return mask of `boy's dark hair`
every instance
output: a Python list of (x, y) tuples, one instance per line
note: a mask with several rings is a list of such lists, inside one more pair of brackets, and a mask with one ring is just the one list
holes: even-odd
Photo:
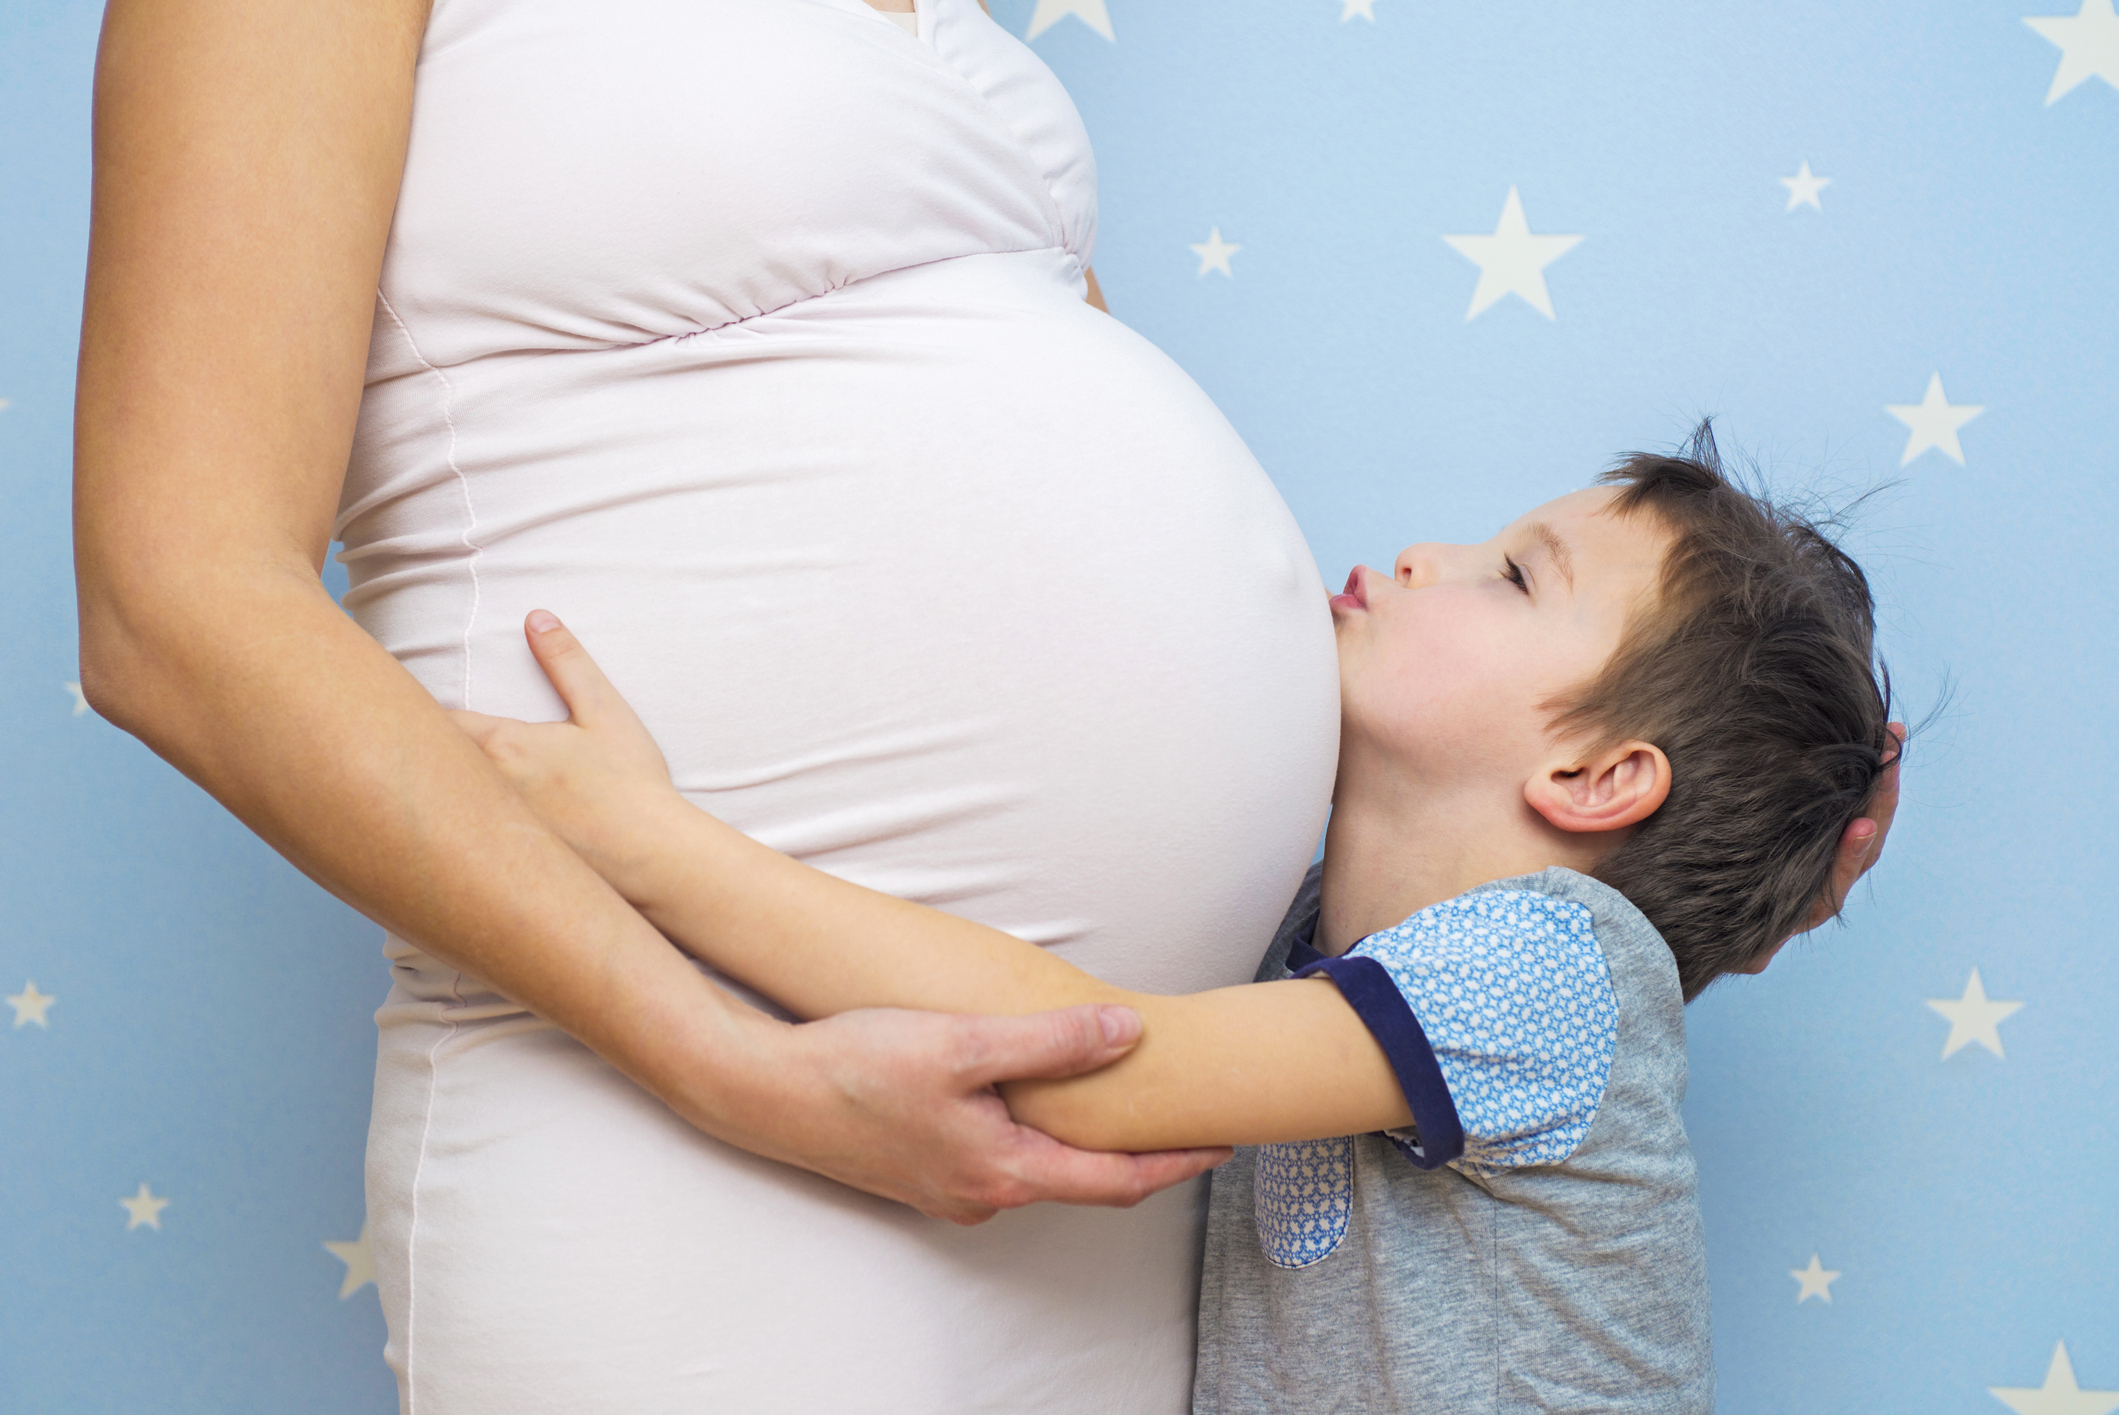
[(1896, 745), (1889, 732), (1890, 680), (1873, 657), (1874, 606), (1865, 574), (1813, 520), (1738, 487), (1723, 473), (1709, 422), (1702, 423), (1681, 455), (1632, 454), (1599, 480), (1619, 487), (1614, 514), (1652, 514), (1672, 535), (1654, 604), (1636, 613), (1611, 661), (1589, 682), (1555, 707), (1559, 729), (1589, 735), (1600, 749), (1635, 737), (1656, 744), (1668, 755), (1673, 776), (1669, 796), (1594, 872), (1641, 910), (1672, 947), (1687, 1002), (1723, 973), (1740, 969), (1803, 925), (1827, 889), (1841, 834), (1869, 806)]

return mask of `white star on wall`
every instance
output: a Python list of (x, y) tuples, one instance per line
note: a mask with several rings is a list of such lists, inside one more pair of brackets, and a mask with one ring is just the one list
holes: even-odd
[(2113, 0), (2083, 0), (2076, 16), (2026, 17), (2024, 22), (2063, 52), (2045, 101), (2048, 106), (2094, 76), (2119, 89), (2119, 15), (2115, 15)]
[(160, 1226), (159, 1217), (161, 1210), (170, 1203), (170, 1199), (154, 1197), (147, 1183), (143, 1180), (136, 1195), (130, 1198), (123, 1198), (118, 1201), (129, 1213), (127, 1231), (145, 1224), (158, 1230)]
[(2107, 1415), (2119, 1407), (2119, 1390), (2080, 1390), (2063, 1342), (2056, 1343), (2043, 1386), (2039, 1388), (1989, 1388), (1989, 1393), (2019, 1415)]
[(1208, 242), (1190, 245), (1190, 249), (1201, 258), (1197, 275), (1202, 277), (1211, 270), (1219, 270), (1225, 277), (1234, 278), (1229, 258), (1242, 249), (1239, 244), (1223, 243), (1218, 227), (1211, 228)]
[(343, 1301), (363, 1286), (376, 1283), (375, 1271), (368, 1236), (369, 1226), (365, 1219), (359, 1238), (349, 1241), (324, 1241), (322, 1246), (345, 1265), (346, 1269), (338, 1296)]
[(1998, 1032), (1998, 1024), (2023, 1006), (2020, 1001), (1994, 1001), (1987, 997), (1977, 967), (1971, 970), (1964, 993), (1960, 999), (1927, 999), (1925, 1004), (1950, 1022), (1950, 1030), (1941, 1055), (1944, 1060), (1965, 1046), (1976, 1042), (1997, 1057), (2005, 1056)]
[(79, 683), (70, 683), (61, 684), (63, 689), (72, 695), (73, 701), (70, 715), (77, 716), (85, 714), (91, 710)]
[(1038, 0), (1025, 38), (1033, 40), (1063, 18), (1072, 15), (1108, 40), (1116, 40), (1105, 0)]
[(24, 992), (9, 996), (6, 1000), (13, 1007), (15, 1014), (13, 1026), (18, 1028), (31, 1023), (48, 1030), (47, 1009), (56, 1002), (57, 998), (39, 993), (33, 981), (26, 981)]
[(1813, 175), (1809, 165), (1805, 159), (1796, 176), (1778, 179), (1790, 191), (1785, 211), (1792, 212), (1803, 205), (1822, 211), (1819, 195), (1823, 187), (1829, 185), (1832, 179)]
[(1916, 405), (1886, 405), (1886, 411), (1911, 429), (1900, 465), (1906, 465), (1931, 447), (1963, 466), (1965, 461), (1957, 431), (1985, 410), (1982, 405), (1952, 405), (1947, 402), (1939, 374), (1934, 373), (1921, 403)]
[(1373, 23), (1375, 19), (1373, 12), (1374, 0), (1343, 0), (1343, 10), (1340, 21), (1344, 23), (1358, 16)]
[(1831, 1300), (1830, 1284), (1842, 1274), (1838, 1271), (1822, 1269), (1819, 1256), (1814, 1252), (1807, 1268), (1799, 1270), (1789, 1270), (1789, 1275), (1799, 1282), (1800, 1289), (1796, 1300), (1798, 1304), (1813, 1297), (1818, 1298), (1829, 1304)]
[(1510, 186), (1496, 230), (1490, 235), (1447, 235), (1441, 238), (1480, 267), (1480, 275), (1466, 318), (1468, 322), (1507, 295), (1516, 294), (1549, 319), (1555, 318), (1542, 270), (1581, 241), (1580, 235), (1534, 235), (1530, 233), (1516, 186)]

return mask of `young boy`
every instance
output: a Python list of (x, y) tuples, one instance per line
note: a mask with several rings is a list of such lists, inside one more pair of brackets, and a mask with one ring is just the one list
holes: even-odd
[(1211, 1185), (1196, 1411), (1708, 1411), (1714, 1402), (1704, 1257), (1692, 1162), (1679, 1111), (1685, 1083), (1682, 1005), (1724, 972), (1757, 971), (1823, 898), (1843, 830), (1864, 813), (1896, 748), (1872, 654), (1872, 604), (1862, 571), (1809, 523), (1744, 494), (1721, 476), (1704, 434), (1687, 457), (1633, 456), (1591, 488), (1540, 507), (1482, 546), (1411, 546), (1388, 575), (1359, 567), (1333, 602), (1343, 694), (1340, 769), (1327, 843), (1253, 985), (1178, 998), (1125, 994), (1006, 934), (834, 880), (748, 840), (678, 797), (651, 739), (555, 619), (533, 614), (530, 640), (574, 716), (542, 727), (458, 715), (542, 813), (646, 915), (686, 948), (807, 1017), (872, 1006), (1022, 1013), (1082, 1002), (1123, 1002), (1143, 1016), (1142, 1042), (1121, 1062), (1088, 1076), (1004, 1088), (1016, 1117), (1080, 1147), (1123, 1150), (1250, 1145)]

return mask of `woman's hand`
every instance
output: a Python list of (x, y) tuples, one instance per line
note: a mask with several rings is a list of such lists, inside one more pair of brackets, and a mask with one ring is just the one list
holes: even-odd
[(1887, 763), (1868, 816), (1853, 821), (1843, 833), (1827, 898), (1821, 899), (1806, 922), (1806, 930), (1816, 928), (1839, 914), (1855, 883), (1878, 861), (1899, 801), (1900, 775), (1897, 760), (1907, 731), (1904, 723), (1890, 723), (1887, 728), (1896, 745), (1886, 759)]
[[(1838, 916), (1855, 883), (1876, 863), (1891, 825), (1899, 799), (1900, 779), (1897, 748), (1893, 751), (1868, 815), (1851, 822), (1843, 833), (1826, 895), (1818, 900), (1800, 932), (1807, 932)], [(1751, 974), (1762, 973), (1786, 943), (1786, 939), (1736, 972)], [(1891, 723), (1888, 731), (1901, 748), (1907, 731), (1903, 723)]]
[(1128, 1007), (1084, 1005), (1019, 1017), (972, 1016), (889, 1009), (858, 1010), (793, 1028), (793, 1054), (804, 1062), (790, 1071), (821, 1088), (821, 1096), (804, 1092), (788, 1110), (803, 1120), (788, 1158), (814, 1171), (961, 1225), (979, 1224), (1001, 1210), (1040, 1201), (1127, 1208), (1158, 1191), (1196, 1176), (1230, 1158), (1226, 1147), (1133, 1154), (1076, 1149), (1013, 1119), (994, 1087), (1004, 1080), (1065, 1078), (1101, 1069), (1127, 1054), (1142, 1035), (1140, 1016)]
[(541, 819), (623, 895), (634, 896), (628, 885), (656, 841), (651, 824), (658, 812), (680, 801), (660, 750), (643, 724), (570, 631), (551, 613), (540, 608), (526, 616), (525, 633), (532, 652), (570, 710), (567, 722), (537, 724), (461, 710), (448, 713), (509, 780)]

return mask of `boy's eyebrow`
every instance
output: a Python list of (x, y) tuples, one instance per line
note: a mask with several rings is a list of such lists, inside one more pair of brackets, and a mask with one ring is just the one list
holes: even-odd
[(1549, 524), (1540, 521), (1532, 523), (1528, 529), (1547, 549), (1560, 573), (1566, 581), (1571, 593), (1574, 588), (1571, 554), (1565, 542)]

